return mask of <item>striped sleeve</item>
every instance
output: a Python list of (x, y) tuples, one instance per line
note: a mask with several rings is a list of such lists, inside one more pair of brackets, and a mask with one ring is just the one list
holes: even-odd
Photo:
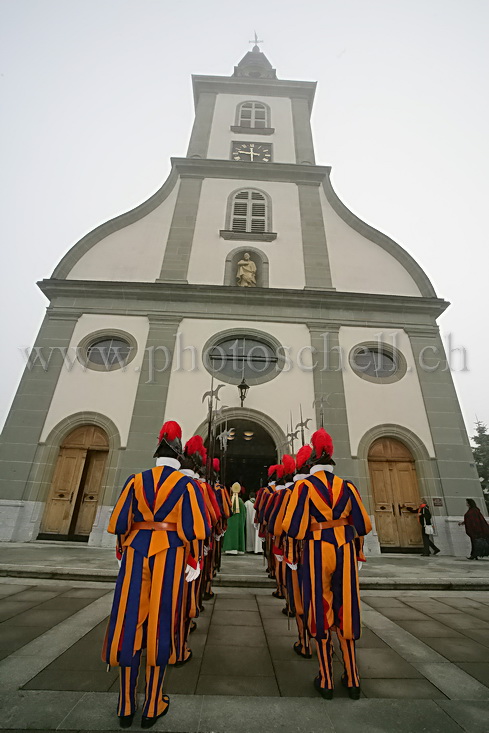
[(351, 520), (359, 536), (363, 536), (369, 533), (372, 529), (371, 521), (361, 499), (358, 491), (354, 485), (349, 482), (345, 482), (350, 493), (351, 511)]
[(308, 482), (302, 481), (296, 483), (292, 491), (283, 522), (283, 531), (287, 533), (290, 537), (297, 539), (303, 539), (309, 527), (310, 518), (309, 499), (309, 486)]
[(131, 475), (127, 480), (123, 488), (120, 496), (112, 512), (107, 529), (107, 532), (112, 534), (123, 535), (127, 534), (130, 529), (133, 519), (133, 512), (132, 508), (133, 502), (135, 496), (134, 491), (135, 475)]
[(179, 501), (180, 509), (177, 520), (177, 531), (178, 535), (185, 543), (189, 543), (193, 540), (204, 540), (210, 533), (210, 526), (208, 520), (202, 492), (199, 487), (195, 485), (193, 481), (188, 481), (181, 497)]

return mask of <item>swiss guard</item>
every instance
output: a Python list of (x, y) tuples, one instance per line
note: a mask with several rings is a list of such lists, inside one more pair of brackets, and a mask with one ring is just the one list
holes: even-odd
[(320, 673), (313, 682), (315, 687), (325, 700), (333, 698), (332, 630), (336, 631), (342, 652), (344, 667), (342, 681), (352, 699), (360, 698), (360, 684), (355, 653), (355, 640), (361, 636), (360, 604), (357, 560), (363, 560), (363, 537), (371, 531), (371, 522), (357, 490), (353, 484), (334, 475), (333, 444), (331, 436), (322, 427), (311, 437), (312, 447), (310, 476), (295, 483), (283, 523), (283, 529), (290, 537), (304, 541), (302, 560), (302, 595), (305, 617), (309, 634), (316, 642)]
[(204, 540), (210, 531), (201, 490), (191, 478), (180, 472), (181, 428), (176, 422), (168, 421), (162, 426), (155, 455), (156, 467), (128, 477), (109, 521), (108, 532), (116, 534), (123, 553), (103, 650), (102, 658), (109, 666), (120, 666), (120, 689), (117, 711), (121, 728), (129, 728), (136, 710), (136, 692), (142, 649), (146, 647), (146, 681), (141, 728), (151, 728), (160, 716), (168, 712), (170, 701), (168, 696), (161, 693), (167, 664), (177, 659), (177, 638), (181, 615), (184, 582), (195, 579), (195, 568), (186, 563), (193, 540)]

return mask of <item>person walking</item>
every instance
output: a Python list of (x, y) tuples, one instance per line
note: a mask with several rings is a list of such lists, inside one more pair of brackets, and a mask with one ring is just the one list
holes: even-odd
[(176, 631), (182, 615), (183, 583), (195, 580), (200, 570), (198, 560), (190, 556), (189, 549), (194, 540), (205, 540), (210, 532), (203, 496), (199, 486), (179, 470), (182, 450), (180, 425), (168, 420), (161, 429), (155, 454), (157, 466), (129, 477), (113, 510), (107, 531), (117, 535), (122, 558), (101, 658), (110, 666), (120, 666), (120, 687), (117, 712), (121, 728), (130, 728), (137, 707), (136, 694), (142, 649), (146, 647), (146, 683), (141, 728), (151, 728), (157, 719), (168, 712), (170, 700), (162, 691), (167, 664), (176, 662), (177, 655)]
[(323, 427), (312, 435), (313, 452), (310, 461), (312, 465), (309, 477), (295, 482), (282, 526), (288, 536), (304, 542), (302, 558), (302, 599), (309, 635), (315, 639), (319, 664), (319, 674), (314, 680), (314, 686), (324, 699), (333, 698), (332, 629), (336, 630), (342, 653), (344, 666), (342, 684), (348, 688), (349, 698), (357, 700), (360, 696), (360, 683), (356, 660), (355, 642), (361, 635), (360, 600), (357, 562), (365, 559), (360, 541), (372, 529), (370, 518), (353, 483), (334, 475), (332, 471), (333, 440)]
[(404, 505), (404, 508), (413, 513), (417, 512), (422, 534), (423, 548), (422, 556), (430, 556), (430, 548), (433, 549), (433, 554), (436, 555), (441, 551), (434, 543), (432, 539), (434, 533), (432, 521), (432, 516), (427, 503), (425, 499), (423, 498), (417, 510)]
[(470, 555), (467, 559), (476, 560), (480, 557), (484, 557), (489, 555), (489, 525), (482, 513), (475, 503), (474, 499), (468, 498), (466, 502), (468, 509), (464, 515), (463, 521), (459, 522), (459, 526), (465, 525), (465, 530), (471, 541), (471, 551)]

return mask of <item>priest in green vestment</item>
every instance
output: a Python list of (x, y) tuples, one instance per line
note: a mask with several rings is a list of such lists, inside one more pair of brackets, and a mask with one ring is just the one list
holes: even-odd
[(246, 508), (242, 500), (239, 495), (241, 488), (240, 484), (236, 482), (231, 486), (232, 500), (232, 513), (228, 520), (227, 529), (223, 539), (222, 549), (225, 553), (232, 554), (245, 553), (245, 536), (246, 514)]

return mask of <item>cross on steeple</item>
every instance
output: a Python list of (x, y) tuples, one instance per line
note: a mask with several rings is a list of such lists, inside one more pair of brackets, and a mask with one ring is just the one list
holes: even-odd
[(248, 42), (254, 44), (253, 51), (258, 51), (260, 50), (258, 46), (259, 43), (263, 43), (264, 42), (263, 40), (259, 40), (256, 31), (254, 33), (254, 40)]

